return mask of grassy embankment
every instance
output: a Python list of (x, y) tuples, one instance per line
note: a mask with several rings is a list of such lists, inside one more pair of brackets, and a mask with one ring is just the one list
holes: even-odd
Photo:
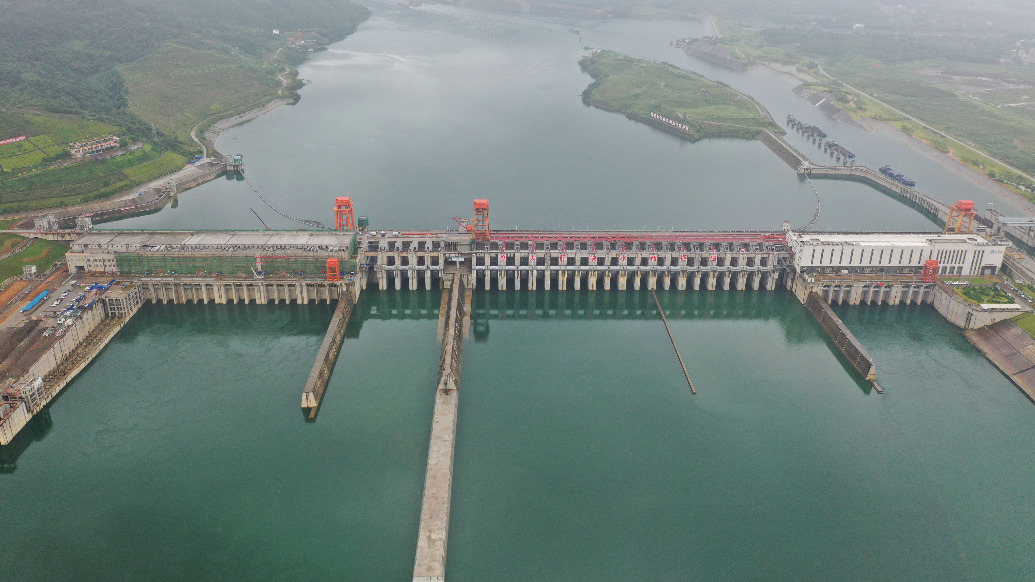
[[(40, 273), (46, 272), (52, 265), (63, 257), (68, 250), (68, 246), (62, 243), (40, 239), (34, 241), (27, 247), (18, 253), (0, 261), (0, 282), (5, 281), (11, 277), (22, 275), (24, 266), (34, 264)], [(25, 240), (21, 237), (7, 234), (0, 244), (9, 245), (8, 250), (17, 246)]]
[(1035, 338), (1035, 313), (1028, 312), (1013, 318), (1012, 319), (1019, 327), (1031, 336)]
[(153, 123), (157, 130), (172, 136), (180, 143), (191, 144), (190, 130), (195, 124), (211, 116), (228, 116), (258, 107), (277, 98), (291, 95), (291, 85), (282, 92), (278, 73), (288, 74), (280, 61), (263, 61), (244, 54), (233, 54), (216, 46), (194, 48), (176, 44), (169, 44), (149, 56), (120, 68), (119, 72), (125, 80), (128, 94), (130, 112), (146, 122)]
[[(905, 60), (893, 62), (887, 48), (872, 50), (883, 57), (865, 56), (866, 40), (855, 36), (850, 41), (858, 45), (858, 51), (836, 50), (819, 43), (811, 50), (802, 43), (786, 42), (786, 36), (772, 32), (767, 36), (731, 26), (731, 33), (721, 41), (750, 63), (766, 62), (795, 65), (819, 82), (804, 85), (809, 88), (830, 93), (836, 104), (854, 117), (885, 121), (1021, 194), (1035, 201), (1035, 183), (996, 160), (1001, 161), (1030, 175), (1035, 175), (1035, 108), (1012, 105), (1026, 100), (1035, 84), (1035, 72), (1024, 68), (940, 60)], [(952, 77), (933, 74), (938, 71), (1020, 81), (1019, 88), (1011, 93), (1008, 82), (1002, 83), (1006, 90), (991, 92), (988, 100), (973, 98), (942, 81)], [(871, 95), (937, 129), (930, 129), (875, 100)], [(947, 134), (963, 141), (967, 146), (953, 141)], [(909, 55), (904, 48), (899, 54)]]
[[(763, 127), (782, 135), (782, 129), (759, 110), (750, 99), (720, 84), (693, 73), (681, 70), (669, 65), (632, 58), (610, 51), (597, 51), (579, 61), (580, 65), (595, 81), (583, 92), (583, 101), (590, 105), (622, 113), (629, 117), (661, 128), (692, 141), (713, 137), (754, 139)], [(653, 120), (650, 113), (655, 113), (688, 126), (687, 132)]]

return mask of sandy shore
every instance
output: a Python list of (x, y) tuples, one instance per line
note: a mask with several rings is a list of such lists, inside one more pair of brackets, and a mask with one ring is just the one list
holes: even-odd
[(210, 144), (213, 144), (220, 134), (224, 131), (232, 127), (260, 117), (294, 101), (290, 98), (280, 98), (269, 102), (261, 107), (230, 117), (218, 120), (206, 129), (204, 133), (204, 140)]

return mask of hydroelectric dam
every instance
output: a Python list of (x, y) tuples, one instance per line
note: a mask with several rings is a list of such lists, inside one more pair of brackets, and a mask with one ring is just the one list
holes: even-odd
[[(770, 232), (616, 231), (506, 231), (490, 229), (488, 201), (475, 199), (472, 219), (459, 219), (459, 230), (413, 232), (369, 229), (363, 216), (357, 222), (350, 198), (337, 198), (335, 230), (257, 231), (155, 231), (132, 230), (35, 231), (35, 237), (71, 240), (66, 267), (80, 281), (94, 281), (60, 318), (62, 333), (51, 341), (38, 359), (17, 370), (18, 381), (5, 390), (0, 417), (0, 444), (5, 444), (97, 355), (144, 303), (334, 303), (338, 304), (308, 380), (299, 386), (301, 407), (310, 421), (316, 417), (353, 311), (363, 305), (364, 290), (442, 290), (440, 305), (424, 307), (425, 317), (438, 317), (438, 334), (442, 344), (437, 383), (427, 393), (435, 402), (413, 581), (444, 581), (463, 348), (475, 318), (476, 294), (482, 291), (583, 291), (602, 295), (601, 310), (623, 309), (615, 297), (663, 290), (686, 293), (791, 291), (813, 315), (854, 370), (878, 391), (876, 363), (828, 305), (833, 304), (930, 304), (960, 328), (980, 327), (1017, 314), (1019, 309), (983, 309), (960, 302), (944, 280), (995, 277), (1003, 266), (1007, 242), (957, 228), (943, 233), (818, 233), (784, 228)], [(649, 317), (668, 327), (665, 311), (655, 302), (637, 301), (636, 317)], [(670, 331), (674, 354), (689, 384), (688, 398), (697, 390)], [(25, 321), (49, 327), (48, 314), (29, 311)]]

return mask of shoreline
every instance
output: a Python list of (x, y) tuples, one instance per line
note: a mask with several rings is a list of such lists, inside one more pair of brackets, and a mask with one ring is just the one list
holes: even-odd
[[(119, 210), (119, 202), (134, 202), (140, 192), (160, 188), (183, 172), (188, 171), (193, 167), (187, 166), (171, 173), (115, 194), (106, 198), (69, 206), (62, 206), (4, 214), (0, 215), (1, 219), (25, 219), (50, 214), (70, 216), (103, 211)], [(294, 99), (281, 97), (274, 99), (259, 107), (231, 116), (218, 119), (203, 131), (202, 139), (210, 151), (210, 158), (212, 153), (222, 155), (214, 146), (215, 140), (225, 131), (233, 127), (261, 117), (291, 103)], [(181, 193), (216, 178), (220, 174), (216, 174), (176, 193)], [(173, 198), (169, 197), (159, 209), (164, 208)], [(122, 206), (122, 209), (131, 208), (133, 204)]]
[(281, 97), (272, 100), (261, 106), (232, 116), (218, 119), (202, 131), (202, 140), (207, 143), (210, 149), (217, 151), (214, 146), (215, 142), (222, 133), (235, 126), (240, 125), (268, 114), (294, 101), (292, 98), (285, 97)]
[[(905, 132), (890, 122), (864, 117), (856, 121), (865, 130), (872, 133), (884, 133), (900, 142), (910, 146), (927, 158), (937, 163), (939, 166), (972, 185), (981, 192), (1003, 203), (1017, 206), (1019, 211), (1026, 215), (1035, 217), (1035, 202), (1007, 187), (993, 180), (983, 173), (960, 161), (953, 154), (943, 152), (917, 137)], [(769, 64), (763, 62), (758, 64), (769, 74), (783, 78), (792, 84), (792, 90), (809, 82), (793, 73), (775, 68)]]

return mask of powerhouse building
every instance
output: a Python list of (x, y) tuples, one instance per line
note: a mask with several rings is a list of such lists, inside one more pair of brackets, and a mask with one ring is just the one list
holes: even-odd
[(981, 276), (997, 274), (1002, 265), (1007, 244), (974, 234), (909, 233), (813, 233), (792, 231), (787, 233), (787, 245), (794, 255), (793, 265), (796, 272), (803, 275), (824, 274), (901, 275), (919, 275), (928, 260), (938, 261), (939, 275)]

